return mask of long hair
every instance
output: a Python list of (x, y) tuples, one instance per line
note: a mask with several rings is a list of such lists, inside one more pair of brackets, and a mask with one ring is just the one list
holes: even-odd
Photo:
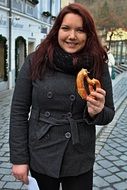
[(83, 23), (83, 28), (87, 35), (87, 38), (85, 46), (82, 51), (89, 52), (89, 54), (93, 56), (94, 62), (94, 71), (96, 75), (97, 78), (100, 78), (102, 69), (102, 66), (104, 62), (104, 58), (105, 52), (101, 44), (97, 35), (95, 24), (91, 14), (89, 12), (85, 7), (78, 3), (73, 3), (66, 6), (61, 10), (61, 11), (57, 17), (53, 26), (47, 36), (38, 47), (34, 53), (32, 58), (32, 62), (31, 69), (32, 73), (31, 75), (33, 79), (41, 78), (42, 71), (43, 73), (48, 65), (49, 67), (53, 67), (52, 63), (53, 59), (53, 53), (56, 46), (58, 46), (58, 33), (62, 23), (63, 19), (66, 14), (71, 13), (77, 14), (82, 17)]

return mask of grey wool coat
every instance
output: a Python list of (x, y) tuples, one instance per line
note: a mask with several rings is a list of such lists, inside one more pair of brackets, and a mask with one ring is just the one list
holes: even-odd
[(38, 80), (32, 81), (29, 76), (29, 73), (31, 61), (31, 55), (29, 55), (21, 69), (16, 84), (13, 96), (11, 108), (10, 123), (10, 161), (14, 164), (29, 164), (31, 168), (37, 172), (53, 177), (57, 178), (65, 176), (76, 176), (84, 173), (92, 169), (95, 158), (95, 145), (96, 133), (95, 125), (107, 125), (113, 118), (115, 113), (112, 95), (112, 87), (107, 64), (106, 63), (102, 75), (102, 84), (106, 92), (106, 99), (104, 109), (94, 119), (90, 118), (87, 112), (86, 103), (78, 94), (76, 88), (76, 76), (55, 70), (56, 71), (47, 70), (42, 80)]

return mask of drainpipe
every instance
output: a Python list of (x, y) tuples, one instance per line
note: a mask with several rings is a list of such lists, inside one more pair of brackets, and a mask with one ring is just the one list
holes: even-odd
[(60, 0), (60, 8), (59, 13), (62, 8), (61, 5), (62, 7), (62, 2), (61, 1), (63, 0)]
[(11, 64), (11, 58), (12, 44), (12, 4), (11, 3), (12, 1), (11, 0), (7, 2), (9, 2), (9, 70), (8, 79), (9, 89), (13, 88), (12, 87), (12, 79)]
[(51, 21), (52, 11), (52, 0), (50, 0), (50, 12), (51, 14), (50, 19), (50, 23), (51, 25)]

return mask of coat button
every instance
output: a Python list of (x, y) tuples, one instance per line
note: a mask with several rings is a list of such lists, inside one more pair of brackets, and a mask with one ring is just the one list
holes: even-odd
[(47, 94), (47, 96), (49, 99), (53, 97), (53, 95), (51, 91), (50, 90)]
[(50, 115), (50, 112), (48, 111), (47, 111), (43, 114), (47, 117), (51, 116)]
[(70, 100), (73, 101), (75, 100), (75, 95), (71, 94), (70, 96)]
[(67, 115), (67, 117), (72, 117), (72, 113), (70, 112), (68, 112)]
[(67, 132), (66, 131), (65, 136), (67, 139), (71, 138), (71, 133), (70, 132)]

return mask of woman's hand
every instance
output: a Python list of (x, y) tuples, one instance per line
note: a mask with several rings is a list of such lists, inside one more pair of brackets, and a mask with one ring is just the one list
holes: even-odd
[(97, 114), (101, 112), (104, 107), (105, 101), (105, 97), (106, 93), (105, 90), (104, 90), (101, 88), (97, 88), (96, 91), (91, 92), (91, 95), (95, 98), (93, 98), (89, 96), (87, 98), (87, 102), (88, 112), (91, 117), (93, 117)]
[(30, 183), (28, 181), (29, 166), (27, 164), (17, 165), (14, 164), (12, 167), (12, 174), (16, 179), (21, 181), (26, 184)]

